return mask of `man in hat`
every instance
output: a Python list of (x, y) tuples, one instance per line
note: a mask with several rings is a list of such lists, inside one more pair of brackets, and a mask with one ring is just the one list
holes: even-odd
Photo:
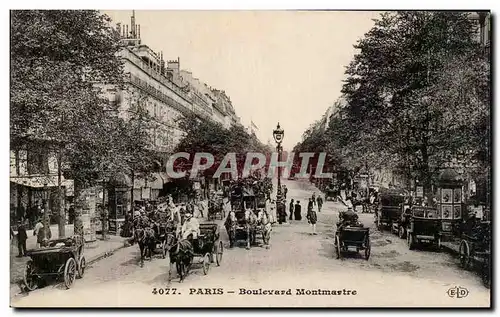
[(19, 252), (18, 257), (26, 256), (26, 246), (27, 234), (25, 226), (23, 222), (19, 221), (18, 222), (18, 231), (17, 235), (18, 249)]
[(191, 237), (195, 240), (197, 239), (200, 233), (200, 227), (199, 223), (197, 219), (193, 217), (193, 214), (189, 212), (186, 212), (185, 216), (185, 220), (183, 224), (181, 229), (181, 233), (182, 239), (187, 239)]
[(339, 230), (346, 226), (353, 225), (358, 225), (358, 215), (354, 212), (352, 207), (349, 206), (347, 210), (348, 211), (340, 212), (339, 215), (339, 221), (337, 224), (337, 226)]

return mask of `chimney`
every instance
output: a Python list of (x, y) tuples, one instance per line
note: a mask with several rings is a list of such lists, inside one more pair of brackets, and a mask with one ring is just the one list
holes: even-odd
[(122, 33), (122, 38), (126, 38), (126, 33), (125, 26), (123, 26), (122, 31), (123, 35)]
[(141, 39), (140, 38), (140, 25), (136, 26), (138, 27), (138, 33), (137, 38)]
[(180, 70), (180, 57), (178, 57), (177, 61), (178, 67), (179, 72)]
[(136, 38), (135, 27), (135, 10), (133, 10), (131, 18), (131, 28), (132, 38)]
[(121, 23), (117, 23), (116, 25), (116, 29), (119, 35), (121, 36), (121, 32), (122, 34), (121, 29)]
[(129, 34), (128, 25), (126, 25), (126, 38), (129, 38)]

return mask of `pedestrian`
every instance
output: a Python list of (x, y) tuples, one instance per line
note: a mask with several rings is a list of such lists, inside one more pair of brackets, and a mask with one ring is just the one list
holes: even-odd
[(43, 225), (41, 218), (39, 218), (36, 222), (36, 223), (33, 230), (33, 236), (35, 236), (37, 237), (37, 241), (36, 246), (38, 249), (41, 245), (41, 242), (43, 238), (43, 234), (40, 234), (40, 231), (42, 231)]
[(307, 211), (308, 211), (313, 208), (314, 202), (313, 204), (313, 199), (311, 198), (310, 197), (308, 203), (307, 207)]
[(301, 219), (301, 208), (300, 201), (297, 201), (294, 209), (294, 216), (295, 220), (300, 221)]
[(317, 201), (318, 212), (321, 212), (321, 209), (323, 204), (323, 200), (320, 194), (319, 196), (318, 194)]
[(312, 230), (312, 235), (317, 235), (316, 230), (317, 215), (316, 212), (313, 206), (313, 208), (308, 209), (307, 215), (306, 217), (308, 221), (309, 224), (311, 224)]
[(23, 222), (19, 221), (18, 222), (18, 231), (17, 235), (18, 249), (19, 252), (18, 257), (21, 257), (26, 256), (26, 246), (27, 234), (25, 226)]
[(292, 220), (294, 207), (294, 199), (291, 199), (291, 201), (289, 207), (289, 211), (290, 215), (289, 216), (289, 220)]
[(316, 193), (314, 192), (310, 201), (312, 201), (312, 204), (315, 205), (316, 203)]
[(19, 221), (23, 221), (25, 218), (25, 208), (21, 202), (17, 208), (16, 213), (17, 211), (17, 220)]
[(286, 199), (288, 190), (286, 186), (287, 185), (283, 185), (284, 189), (283, 187), (284, 194), (284, 198)]

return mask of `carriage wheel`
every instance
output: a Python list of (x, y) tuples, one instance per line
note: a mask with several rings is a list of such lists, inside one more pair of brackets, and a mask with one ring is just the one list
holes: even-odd
[(371, 247), (370, 238), (368, 237), (366, 242), (365, 249), (365, 260), (368, 260), (370, 256), (371, 252)]
[(219, 241), (218, 246), (216, 249), (216, 253), (215, 255), (217, 267), (218, 265), (219, 267), (222, 261), (223, 251), (223, 245), (222, 241)]
[(77, 271), (76, 262), (74, 258), (69, 258), (66, 262), (65, 266), (64, 275), (64, 282), (67, 289), (71, 288), (72, 285), (75, 279)]
[(335, 239), (336, 258), (339, 259), (340, 259), (342, 255), (341, 252), (341, 245), (340, 240), (338, 236), (336, 236)]
[(468, 241), (463, 240), (462, 241), (459, 247), (460, 265), (463, 269), (468, 270), (470, 265), (470, 248), (467, 242)]
[(413, 250), (414, 248), (414, 244), (415, 244), (413, 236), (411, 233), (407, 233), (407, 242), (409, 249), (409, 250)]
[(77, 278), (82, 278), (84, 276), (86, 265), (86, 260), (84, 256), (81, 256), (78, 265), (78, 274)]
[(441, 250), (441, 237), (438, 237), (436, 240), (436, 248), (439, 253)]
[(162, 241), (161, 246), (162, 255), (162, 259), (165, 259), (166, 257), (166, 237), (165, 240)]
[(487, 256), (482, 266), (481, 272), (481, 276), (482, 280), (484, 286), (489, 289), (491, 284), (491, 280), (490, 265), (490, 256)]
[(404, 239), (406, 234), (406, 231), (404, 227), (403, 226), (399, 226), (398, 231), (398, 235), (400, 239)]
[(35, 274), (35, 268), (32, 260), (29, 260), (26, 264), (26, 265), (23, 276), (23, 282), (25, 286), (28, 291), (32, 291), (36, 289), (38, 286), (38, 278)]
[(203, 271), (204, 275), (207, 275), (210, 267), (210, 253), (206, 253), (203, 259), (203, 264), (202, 262), (203, 267)]

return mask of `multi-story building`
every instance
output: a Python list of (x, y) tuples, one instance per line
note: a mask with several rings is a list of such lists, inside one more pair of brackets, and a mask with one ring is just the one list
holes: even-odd
[[(130, 25), (117, 24), (116, 29), (120, 36), (121, 49), (118, 53), (123, 62), (125, 84), (123, 90), (109, 85), (101, 86), (109, 100), (119, 106), (119, 115), (125, 118), (132, 116), (135, 106), (139, 105), (146, 108), (153, 119), (151, 133), (153, 148), (162, 156), (162, 161), (157, 164), (157, 171), (150, 180), (132, 177), (125, 173), (109, 181), (109, 187), (107, 192), (110, 215), (115, 221), (110, 226), (117, 226), (124, 220), (125, 212), (129, 210), (133, 201), (145, 199), (155, 199), (160, 193), (165, 183), (169, 181), (167, 175), (162, 171), (169, 156), (183, 137), (183, 133), (178, 124), (178, 119), (187, 115), (194, 114), (201, 120), (211, 120), (219, 122), (228, 128), (239, 120), (229, 99), (224, 93), (214, 89), (194, 78), (191, 73), (180, 69), (180, 59), (164, 61), (162, 52), (156, 52), (141, 42), (140, 25), (135, 24), (135, 15), (133, 12)], [(43, 194), (58, 185), (56, 155), (47, 150), (43, 153), (35, 153), (28, 148), (11, 151), (11, 209), (15, 210), (23, 201), (24, 208), (39, 201)], [(72, 181), (61, 178), (61, 186), (66, 189), (66, 195), (72, 196)], [(56, 194), (50, 196), (50, 208), (55, 205)], [(106, 196), (102, 189), (100, 197)]]

